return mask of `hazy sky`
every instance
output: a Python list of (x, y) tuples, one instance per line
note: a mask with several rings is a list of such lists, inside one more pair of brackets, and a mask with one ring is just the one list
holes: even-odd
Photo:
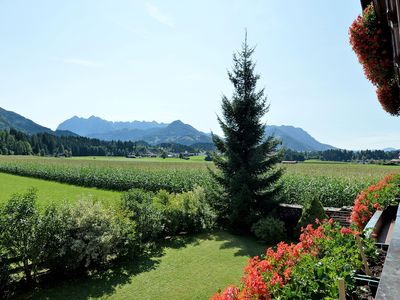
[(20, 113), (42, 125), (55, 129), (60, 122), (75, 115), (86, 117), (94, 115), (113, 121), (152, 120), (167, 122), (179, 119), (203, 131), (220, 132), (215, 114), (220, 114), (220, 100), (223, 93), (230, 95), (232, 89), (225, 72), (232, 66), (232, 52), (240, 47), (247, 27), (249, 43), (257, 46), (254, 58), (257, 62), (257, 70), (261, 75), (260, 87), (265, 87), (272, 108), (266, 117), (267, 124), (300, 126), (322, 142), (349, 149), (400, 147), (400, 118), (391, 117), (381, 109), (372, 86), (365, 78), (361, 68), (348, 42), (348, 27), (361, 11), (359, 0), (258, 1), (206, 0), (187, 1), (81, 0), (56, 1), (0, 0), (0, 107)]

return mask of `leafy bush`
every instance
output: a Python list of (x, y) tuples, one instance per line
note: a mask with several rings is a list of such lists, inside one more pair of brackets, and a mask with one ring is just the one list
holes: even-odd
[[(167, 215), (167, 219), (171, 220), (171, 224), (175, 224), (171, 227), (171, 234), (178, 234), (180, 231), (194, 233), (209, 229), (213, 227), (215, 222), (215, 214), (209, 205), (206, 199), (206, 195), (204, 189), (199, 187), (194, 190), (189, 192), (178, 194), (171, 194), (166, 209)], [(159, 194), (155, 197), (158, 198)]]
[(6, 294), (6, 289), (10, 282), (10, 275), (9, 271), (10, 265), (9, 267), (8, 260), (4, 257), (0, 256), (0, 299), (5, 299), (7, 295)]
[(61, 258), (65, 255), (64, 248), (67, 244), (69, 237), (69, 232), (73, 225), (70, 208), (65, 205), (59, 208), (54, 205), (50, 205), (44, 209), (43, 213), (39, 216), (35, 231), (36, 233), (35, 239), (36, 244), (34, 256), (36, 260), (42, 263), (44, 267), (51, 269), (53, 271), (59, 271), (64, 270), (64, 262)]
[(36, 262), (35, 257), (33, 254), (36, 246), (35, 235), (35, 229), (37, 224), (38, 214), (36, 206), (36, 192), (34, 189), (30, 189), (24, 194), (14, 194), (11, 198), (0, 210), (0, 249), (4, 252), (6, 257), (20, 257), (24, 270), (25, 276), (28, 282), (32, 280), (32, 270), (36, 267), (34, 262), (31, 266), (30, 261)]
[(32, 280), (32, 273), (36, 275), (38, 268), (47, 268), (54, 272), (60, 272), (83, 271), (96, 268), (114, 258), (120, 257), (128, 254), (130, 250), (136, 246), (136, 237), (134, 229), (134, 223), (122, 214), (109, 209), (105, 209), (101, 204), (90, 199), (81, 200), (75, 205), (65, 205), (61, 207), (52, 206), (46, 207), (41, 213), (36, 206), (36, 194), (35, 190), (29, 190), (26, 194), (15, 194), (0, 210), (0, 255), (7, 259), (20, 260), (27, 282)]
[[(122, 227), (130, 223), (120, 221), (122, 216), (111, 210), (101, 206), (100, 203), (89, 200), (83, 200), (78, 202), (75, 206), (65, 208), (59, 211), (60, 213), (59, 219), (65, 221), (60, 232), (65, 239), (58, 252), (58, 260), (67, 271), (72, 270), (83, 270), (96, 268), (102, 264), (107, 263), (109, 259), (121, 256), (121, 245), (126, 245), (126, 228)], [(52, 222), (48, 223), (52, 226)], [(133, 233), (133, 227), (131, 234)]]
[(327, 216), (322, 205), (320, 199), (319, 201), (318, 195), (314, 195), (310, 193), (308, 193), (308, 200), (303, 206), (302, 214), (298, 222), (297, 227), (297, 228), (299, 232), (302, 227), (306, 227), (309, 223), (310, 224), (316, 225), (316, 219), (321, 220), (323, 220), (327, 218)]
[(181, 232), (187, 232), (194, 233), (213, 227), (215, 220), (215, 214), (207, 202), (205, 192), (203, 188), (198, 187), (193, 191), (177, 194), (172, 193), (162, 190), (155, 194), (151, 192), (146, 192), (136, 189), (130, 190), (122, 195), (122, 207), (130, 212), (130, 216), (137, 224), (136, 228), (141, 241), (145, 243), (156, 240), (169, 235), (175, 235)]
[(133, 189), (122, 194), (122, 208), (128, 211), (130, 218), (136, 222), (136, 228), (139, 241), (144, 243), (156, 240), (160, 237), (164, 229), (163, 214), (162, 210), (153, 202), (154, 193), (150, 192), (146, 192), (139, 189)]
[(277, 218), (271, 217), (270, 216), (261, 219), (252, 226), (252, 231), (256, 237), (265, 242), (269, 244), (274, 244), (287, 238), (285, 224)]

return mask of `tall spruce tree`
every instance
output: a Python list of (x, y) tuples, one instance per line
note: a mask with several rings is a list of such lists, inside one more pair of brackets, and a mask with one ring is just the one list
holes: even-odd
[(222, 105), (223, 119), (217, 117), (224, 134), (224, 139), (213, 134), (213, 140), (219, 153), (214, 156), (214, 161), (219, 172), (213, 173), (217, 181), (223, 187), (224, 194), (218, 205), (229, 226), (236, 231), (248, 231), (254, 222), (270, 213), (278, 203), (278, 194), (280, 187), (277, 182), (282, 174), (283, 170), (275, 166), (281, 159), (282, 153), (276, 149), (280, 142), (272, 137), (265, 138), (265, 125), (261, 119), (268, 111), (267, 99), (264, 95), (264, 89), (258, 90), (256, 86), (260, 76), (254, 72), (255, 64), (251, 59), (254, 49), (247, 45), (247, 32), (242, 49), (233, 55), (233, 70), (227, 74), (234, 87), (234, 91), (230, 101), (225, 95), (222, 99)]

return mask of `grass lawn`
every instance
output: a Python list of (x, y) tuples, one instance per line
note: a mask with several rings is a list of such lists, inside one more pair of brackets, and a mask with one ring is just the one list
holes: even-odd
[(52, 203), (61, 203), (64, 201), (73, 202), (83, 198), (92, 197), (101, 201), (107, 206), (116, 204), (120, 197), (120, 192), (100, 190), (101, 189), (80, 187), (76, 186), (37, 179), (0, 173), (0, 204), (6, 202), (12, 194), (25, 192), (28, 188), (33, 187), (38, 190), (38, 203), (40, 206)]
[(221, 289), (230, 284), (239, 284), (243, 269), (246, 265), (249, 257), (264, 253), (266, 246), (248, 237), (235, 236), (225, 232), (216, 232), (212, 234), (202, 234), (190, 237), (181, 238), (170, 242), (156, 255), (133, 262), (123, 264), (119, 267), (99, 275), (93, 275), (89, 278), (72, 280), (61, 283), (47, 283), (46, 287), (39, 288), (33, 293), (21, 295), (18, 299), (73, 299), (77, 300), (90, 299), (176, 299), (209, 299), (220, 287)]

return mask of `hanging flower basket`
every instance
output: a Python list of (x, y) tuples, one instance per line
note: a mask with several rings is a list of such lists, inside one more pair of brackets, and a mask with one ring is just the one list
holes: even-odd
[(365, 75), (377, 88), (377, 97), (384, 110), (393, 115), (400, 115), (400, 94), (392, 61), (392, 55), (390, 51), (391, 47), (390, 41), (382, 27), (382, 25), (378, 19), (372, 4), (370, 4), (364, 11), (363, 15), (358, 16), (349, 29), (350, 43), (359, 60), (363, 67)]

